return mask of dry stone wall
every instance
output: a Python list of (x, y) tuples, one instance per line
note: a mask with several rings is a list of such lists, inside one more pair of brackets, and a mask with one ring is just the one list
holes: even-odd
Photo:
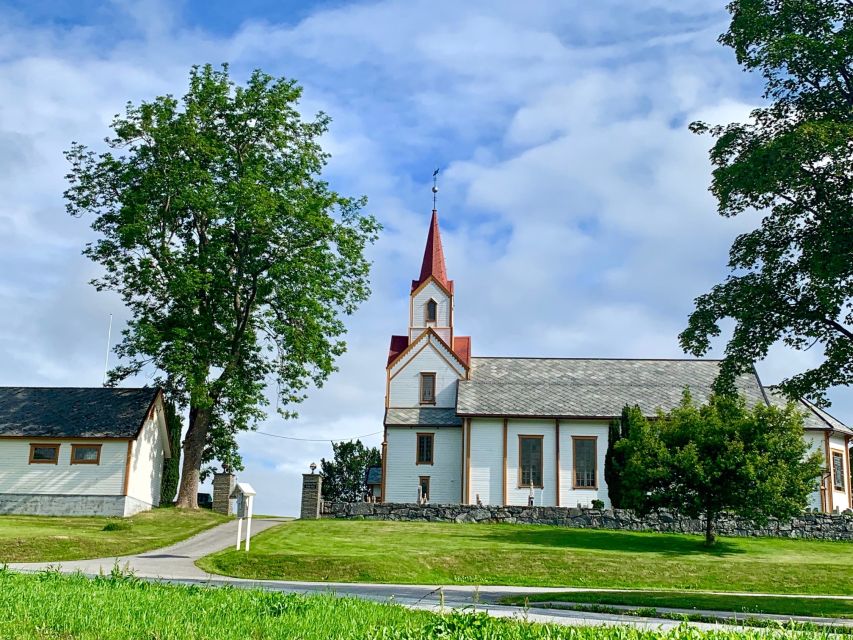
[[(353, 503), (323, 502), (320, 516), (327, 518), (432, 522), (481, 523), (518, 523), (562, 526), (574, 528), (594, 528), (618, 530), (704, 534), (704, 520), (687, 518), (664, 512), (641, 517), (628, 510), (601, 510), (581, 508), (455, 505), (426, 505), (395, 503)], [(759, 526), (747, 519), (725, 516), (718, 519), (717, 530), (718, 535), (749, 537), (755, 536), (853, 541), (853, 514), (832, 514), (805, 513), (789, 521), (770, 520), (766, 526)]]

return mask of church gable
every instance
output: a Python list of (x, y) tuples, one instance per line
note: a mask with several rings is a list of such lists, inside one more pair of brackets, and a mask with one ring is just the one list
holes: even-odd
[(391, 379), (398, 375), (402, 369), (415, 365), (418, 359), (424, 351), (435, 354), (439, 358), (460, 378), (465, 378), (467, 370), (466, 365), (432, 329), (427, 329), (417, 338), (409, 343), (405, 350), (397, 356), (395, 360), (390, 363), (388, 368)]
[(456, 403), (456, 383), (466, 375), (465, 368), (452, 352), (432, 333), (428, 332), (419, 340), (410, 346), (410, 350), (396, 361), (389, 370), (390, 379), (389, 388), (389, 407), (414, 407), (423, 406), (453, 408)]

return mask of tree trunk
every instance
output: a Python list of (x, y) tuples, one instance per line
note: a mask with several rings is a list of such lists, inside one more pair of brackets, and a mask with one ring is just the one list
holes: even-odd
[(709, 547), (714, 545), (716, 540), (716, 534), (714, 530), (714, 526), (715, 514), (712, 512), (706, 512), (705, 517), (706, 517), (705, 538), (705, 545)]
[(210, 422), (210, 408), (191, 407), (189, 427), (183, 446), (184, 453), (180, 485), (176, 506), (180, 508), (191, 509), (198, 509), (197, 497), (203, 453), (206, 442), (206, 438)]

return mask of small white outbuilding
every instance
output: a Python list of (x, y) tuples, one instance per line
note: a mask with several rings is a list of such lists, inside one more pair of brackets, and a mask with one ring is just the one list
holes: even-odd
[(0, 514), (129, 516), (159, 505), (164, 460), (171, 457), (162, 390), (158, 388), (68, 388), (0, 387)]

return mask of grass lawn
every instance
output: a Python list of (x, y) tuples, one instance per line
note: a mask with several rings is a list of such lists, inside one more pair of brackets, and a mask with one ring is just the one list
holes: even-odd
[(501, 601), (507, 604), (523, 605), (526, 599), (528, 603), (545, 602), (563, 602), (608, 605), (621, 605), (645, 608), (669, 608), (732, 612), (738, 614), (748, 614), (759, 613), (795, 616), (805, 616), (853, 618), (853, 599), (790, 598), (767, 596), (742, 596), (706, 594), (685, 592), (648, 591), (617, 592), (590, 592), (535, 594), (526, 597), (507, 597)]
[(250, 553), (227, 550), (199, 560), (199, 566), (211, 572), (247, 578), (392, 583), (557, 586), (650, 589), (689, 589), (783, 593), (818, 593), (848, 595), (853, 593), (853, 544), (764, 538), (724, 538), (711, 550), (704, 548), (702, 536), (562, 528), (531, 525), (416, 523), (369, 521), (318, 520), (296, 521), (266, 530), (253, 539)]
[[(706, 633), (684, 627), (668, 632), (639, 630), (632, 627), (557, 627), (455, 612), (443, 615), (360, 600), (323, 595), (307, 596), (255, 590), (179, 586), (146, 582), (129, 577), (109, 576), (91, 580), (78, 575), (65, 576), (54, 573), (27, 575), (0, 570), (0, 636), (5, 640), (55, 639), (70, 640), (124, 640), (128, 638), (190, 640), (214, 638), (224, 640), (299, 638), (304, 640), (391, 639), (407, 640), (464, 638), (470, 640), (524, 639), (621, 640), (780, 640), (791, 637), (789, 632), (761, 630)], [(804, 631), (797, 637), (807, 640), (826, 638), (825, 634)]]
[(31, 516), (0, 515), (0, 563), (23, 562), (43, 562), (127, 555), (162, 547), (180, 541), (227, 520), (225, 516), (206, 510), (189, 511), (170, 508), (159, 508), (127, 518)]

